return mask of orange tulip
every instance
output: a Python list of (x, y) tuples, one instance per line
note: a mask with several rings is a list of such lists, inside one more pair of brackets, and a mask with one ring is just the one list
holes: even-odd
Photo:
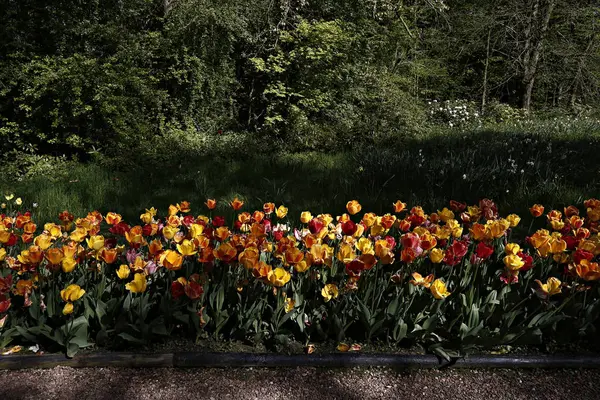
[(207, 201), (205, 203), (208, 209), (212, 210), (216, 208), (216, 205), (217, 203), (215, 199), (207, 199)]
[(544, 206), (539, 204), (534, 204), (529, 210), (532, 216), (536, 218), (541, 216), (544, 212)]
[(242, 208), (244, 204), (244, 202), (236, 197), (230, 202), (231, 207), (236, 211)]

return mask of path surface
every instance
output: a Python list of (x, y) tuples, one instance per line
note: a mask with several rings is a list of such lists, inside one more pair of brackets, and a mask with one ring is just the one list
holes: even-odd
[(108, 399), (112, 400), (123, 399), (131, 400), (144, 399), (283, 399), (287, 400), (298, 399), (320, 400), (341, 399), (355, 400), (380, 399), (486, 399), (567, 399), (571, 400), (600, 399), (600, 370), (436, 370), (395, 371), (387, 369), (320, 370), (315, 368), (287, 369), (115, 369), (110, 368), (76, 369), (63, 367), (46, 370), (0, 371), (0, 399)]

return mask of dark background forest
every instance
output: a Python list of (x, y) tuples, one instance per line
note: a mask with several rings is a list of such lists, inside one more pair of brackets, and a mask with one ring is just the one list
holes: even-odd
[[(491, 162), (499, 153), (497, 148), (488, 148), (473, 155), (446, 155), (429, 144), (468, 136), (473, 145), (455, 142), (441, 144), (442, 150), (510, 142), (507, 136), (524, 135), (537, 144), (536, 134), (557, 133), (561, 141), (585, 138), (598, 131), (598, 106), (600, 102), (600, 7), (596, 1), (536, 0), (111, 0), (76, 1), (54, 0), (0, 0), (0, 140), (4, 186), (37, 196), (47, 182), (86, 181), (84, 188), (62, 188), (47, 204), (69, 203), (79, 193), (82, 208), (112, 199), (121, 206), (128, 202), (115, 193), (131, 192), (137, 182), (153, 182), (155, 196), (162, 184), (165, 198), (179, 184), (182, 193), (221, 194), (253, 192), (248, 180), (260, 181), (255, 191), (286, 199), (300, 199), (298, 193), (286, 195), (280, 171), (303, 171), (319, 159), (322, 173), (339, 168), (353, 184), (335, 177), (336, 187), (378, 183), (372, 203), (381, 202), (382, 185), (397, 188), (412, 177), (398, 181), (397, 165), (423, 165), (425, 156), (432, 175), (454, 164), (455, 177), (473, 177), (473, 157), (481, 158), (479, 166), (495, 165), (502, 170), (529, 171), (530, 149), (516, 167), (513, 154)], [(485, 195), (503, 195), (507, 188), (470, 182), (471, 189), (457, 189), (456, 180), (434, 189), (408, 188), (420, 200), (450, 189), (471, 194), (473, 185), (485, 189)], [(135, 172), (129, 186), (116, 189), (116, 173)], [(232, 163), (259, 155), (272, 164), (259, 168), (257, 162), (231, 167)], [(220, 189), (212, 190), (216, 174), (224, 171), (230, 167)], [(281, 162), (282, 154), (302, 154), (304, 158)], [(262, 174), (257, 180), (243, 175), (253, 169)], [(147, 203), (138, 197), (130, 205), (136, 208)], [(317, 177), (316, 181), (327, 187), (331, 179)], [(26, 183), (37, 176), (43, 178), (32, 186)], [(325, 154), (338, 154), (339, 159), (325, 159)], [(514, 141), (519, 147), (525, 137), (518, 136)], [(574, 146), (590, 151), (589, 143)], [(541, 161), (554, 162), (550, 155)], [(357, 178), (356, 171), (369, 175)], [(586, 172), (597, 173), (592, 165)]]

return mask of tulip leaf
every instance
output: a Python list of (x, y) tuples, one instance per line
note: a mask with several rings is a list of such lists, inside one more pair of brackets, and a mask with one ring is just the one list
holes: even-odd
[(447, 362), (451, 362), (451, 358), (450, 356), (441, 345), (433, 345), (435, 346), (430, 346), (429, 350), (439, 357), (447, 361)]
[(399, 297), (395, 297), (390, 303), (387, 308), (386, 311), (387, 314), (392, 316), (396, 314), (397, 309), (399, 302)]
[(117, 335), (129, 342), (141, 344), (145, 343), (144, 340), (137, 338), (125, 332), (122, 332)]
[(405, 338), (407, 334), (408, 326), (404, 321), (403, 319), (399, 319), (393, 332), (394, 338), (397, 342), (399, 342)]
[(439, 319), (438, 315), (436, 314), (434, 314), (427, 319), (421, 328), (427, 331), (432, 331), (436, 328), (437, 322)]
[(129, 311), (131, 306), (132, 298), (131, 292), (130, 294), (129, 292), (126, 296), (122, 307), (123, 311)]
[(46, 300), (47, 312), (49, 316), (54, 316), (55, 312), (55, 295), (53, 290), (49, 290), (47, 296)]
[(67, 351), (66, 353), (67, 357), (72, 358), (74, 357), (79, 350), (80, 349), (78, 345), (75, 343), (69, 343), (67, 347)]

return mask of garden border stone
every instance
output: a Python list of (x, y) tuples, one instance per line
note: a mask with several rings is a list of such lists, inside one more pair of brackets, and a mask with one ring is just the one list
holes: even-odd
[(442, 368), (600, 368), (600, 355), (476, 355), (453, 359), (449, 362), (432, 355), (404, 355), (359, 353), (298, 355), (237, 353), (216, 353), (206, 352), (188, 353), (184, 352), (170, 353), (126, 353), (83, 354), (70, 358), (60, 354), (36, 355), (16, 355), (0, 356), (0, 369), (14, 370), (32, 368), (52, 368), (58, 366), (64, 366), (76, 368), (101, 367), (134, 368), (199, 368), (203, 367), (220, 368), (261, 367), (269, 368), (292, 367), (320, 367), (337, 368), (360, 367), (385, 367), (409, 369)]

